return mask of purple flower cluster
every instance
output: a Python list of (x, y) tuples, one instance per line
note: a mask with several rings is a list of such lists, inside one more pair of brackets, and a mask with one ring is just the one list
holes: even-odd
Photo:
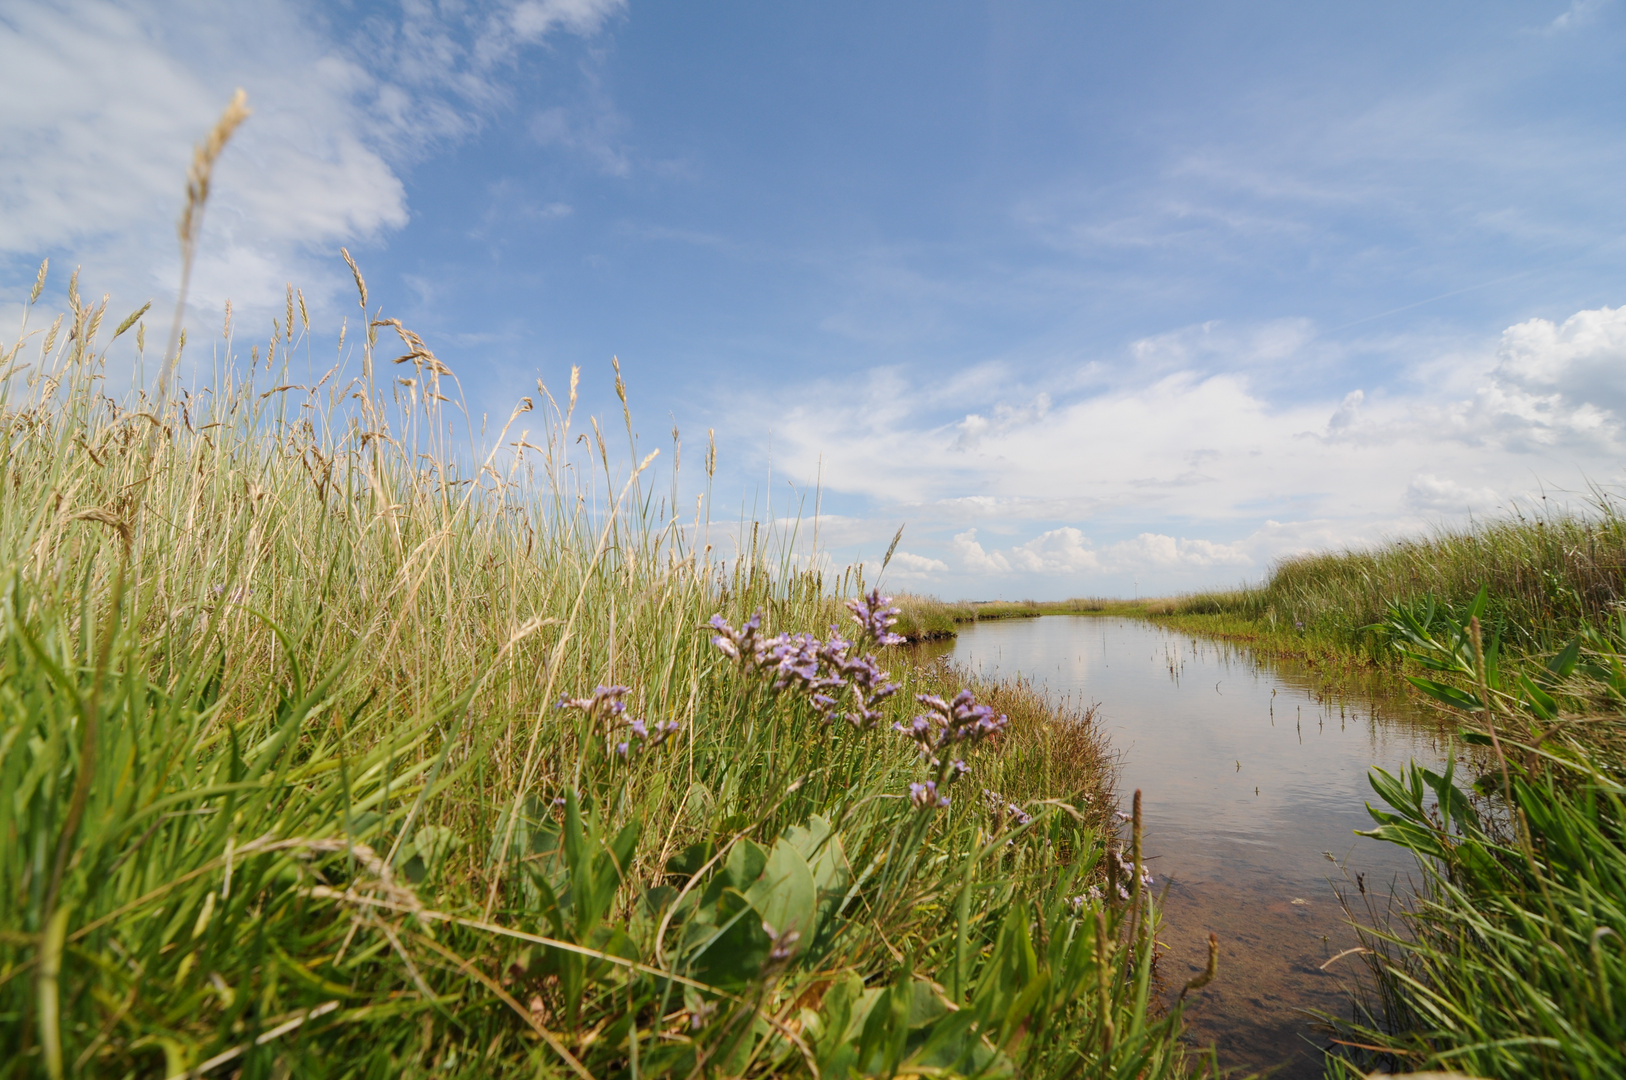
[[(712, 644), (747, 672), (771, 678), (774, 690), (802, 692), (827, 723), (840, 717), (859, 730), (872, 730), (881, 721), (881, 705), (900, 689), (865, 648), (899, 645), (905, 640), (891, 630), (900, 611), (876, 590), (846, 603), (860, 632), (849, 642), (834, 625), (825, 641), (807, 633), (763, 635), (760, 611), (736, 629), (718, 613), (711, 618)], [(906, 725), (896, 723), (892, 726), (916, 742), (922, 755), (937, 772), (933, 779), (909, 784), (911, 805), (923, 810), (945, 809), (951, 804), (945, 789), (969, 769), (962, 757), (949, 751), (962, 744), (972, 746), (1007, 729), (1008, 718), (977, 702), (968, 689), (947, 702), (935, 695), (921, 695), (916, 699), (928, 710)], [(1030, 819), (1013, 805), (1012, 812), (1024, 824)]]
[(679, 731), (680, 725), (675, 721), (668, 721), (655, 724), (653, 728), (648, 727), (643, 720), (627, 721), (627, 730), (633, 738), (616, 742), (614, 749), (617, 756), (626, 759), (631, 752), (656, 749)]
[(972, 746), (1006, 729), (1009, 722), (1005, 715), (996, 715), (991, 707), (978, 703), (970, 690), (963, 690), (947, 703), (938, 695), (920, 694), (916, 700), (928, 710), (914, 717), (909, 724), (894, 723), (894, 728), (916, 743), (920, 756), (937, 769), (936, 783), (932, 787), (933, 799), (923, 799), (911, 785), (911, 798), (917, 806), (928, 809), (948, 805), (947, 795), (937, 797), (937, 784), (946, 787), (968, 771), (965, 760), (949, 752), (963, 745)]
[(1017, 804), (1007, 802), (1001, 794), (985, 788), (982, 795), (998, 825), (1002, 825), (1007, 820), (1011, 820), (1018, 828), (1031, 823), (1032, 817)]
[(617, 685), (599, 685), (589, 697), (581, 698), (562, 697), (556, 707), (562, 709), (575, 709), (588, 715), (596, 726), (602, 726), (607, 733), (613, 753), (624, 760), (633, 752), (657, 748), (677, 733), (681, 726), (675, 721), (657, 722), (652, 726), (642, 719), (629, 719), (626, 715), (626, 705), (622, 699), (628, 691), (628, 687)]
[(893, 646), (903, 644), (905, 640), (902, 636), (892, 632), (891, 628), (896, 622), (901, 609), (891, 606), (891, 597), (882, 597), (876, 589), (866, 596), (847, 601), (846, 605), (852, 613), (853, 620), (861, 626), (860, 639), (868, 638), (880, 646)]
[[(1117, 863), (1123, 881), (1133, 881), (1135, 874), (1135, 868), (1133, 862), (1125, 859), (1121, 849), (1113, 849), (1112, 854)], [(1140, 879), (1141, 884), (1148, 888), (1153, 887), (1154, 879), (1148, 870), (1143, 868)], [(1124, 884), (1119, 884), (1120, 899), (1129, 899), (1129, 893)]]
[(939, 793), (937, 783), (931, 780), (923, 782), (914, 782), (909, 785), (911, 803), (918, 808), (927, 809), (947, 808), (950, 804), (950, 800), (947, 795)]
[(1072, 897), (1070, 902), (1075, 913), (1080, 913), (1087, 907), (1092, 909), (1098, 907), (1103, 899), (1103, 894), (1099, 885), (1091, 885), (1085, 894)]
[[(936, 695), (927, 694), (917, 695), (917, 701), (929, 710), (913, 718), (909, 725), (895, 723), (893, 728), (917, 743), (922, 756), (930, 759), (934, 765), (939, 764), (949, 748), (961, 743), (973, 745), (1005, 730), (1009, 723), (1007, 715), (996, 715), (990, 706), (979, 704), (969, 689), (964, 689), (949, 702)], [(956, 760), (951, 764), (957, 771), (964, 772), (964, 763)]]
[[(858, 642), (846, 640), (834, 626), (828, 639), (822, 640), (809, 633), (762, 636), (760, 611), (736, 630), (719, 614), (712, 617), (709, 625), (716, 631), (711, 643), (746, 670), (771, 673), (774, 690), (805, 693), (815, 709), (827, 722), (841, 717), (854, 727), (866, 730), (880, 722), (880, 705), (900, 688), (869, 654), (858, 651), (858, 644), (875, 635), (873, 628), (890, 626), (895, 609), (886, 608), (887, 599), (873, 595), (862, 604), (865, 629)], [(876, 639), (888, 644), (896, 635), (886, 634)]]
[(629, 687), (618, 685), (598, 685), (589, 697), (581, 698), (562, 697), (555, 707), (561, 709), (574, 709), (585, 713), (596, 721), (607, 720), (612, 723), (619, 723), (624, 715), (626, 706), (622, 699), (628, 691)]
[(719, 632), (711, 638), (711, 643), (726, 655), (740, 663), (743, 668), (760, 664), (762, 652), (766, 644), (760, 639), (760, 632), (762, 616), (760, 610), (736, 630), (719, 614), (714, 614), (710, 622), (711, 627)]

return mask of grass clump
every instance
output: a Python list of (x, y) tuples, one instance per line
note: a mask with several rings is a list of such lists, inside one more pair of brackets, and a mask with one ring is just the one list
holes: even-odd
[(1367, 835), (1402, 845), (1416, 855), (1423, 882), (1412, 904), (1397, 914), (1379, 905), (1362, 880), (1356, 885), (1366, 904), (1363, 944), (1370, 977), (1352, 1020), (1332, 1025), (1346, 1054), (1329, 1060), (1329, 1075), (1355, 1077), (1376, 1066), (1386, 1071), (1447, 1071), (1481, 1077), (1612, 1077), (1626, 1073), (1626, 828), (1626, 622), (1584, 632), (1553, 654), (1517, 673), (1498, 660), (1496, 642), (1483, 637), (1478, 616), (1489, 607), (1482, 592), (1463, 622), (1434, 610), (1392, 608), (1384, 629), (1406, 659), (1430, 673), (1411, 681), (1467, 723), (1461, 737), (1476, 748), (1482, 775), (1459, 786), (1453, 761), (1441, 774), (1415, 764), (1397, 776), (1375, 769), (1371, 785), (1389, 809), (1372, 811), (1378, 827)]
[[(711, 560), (704, 517), (680, 524), (627, 423), (630, 468), (617, 469), (596, 421), (577, 451), (576, 393), (523, 400), (486, 454), (457, 450), (446, 438), (456, 378), (419, 337), (370, 311), (354, 369), (317, 367), (293, 298), (264, 351), (235, 363), (229, 333), (211, 386), (111, 401), (97, 341), (105, 312), (71, 290), (66, 332), (24, 338), (0, 358), (0, 1032), (9, 1051), (0, 1075), (485, 1076), (982, 1075), (1156, 1077), (1181, 1073), (1180, 1011), (1151, 1005), (1156, 907), (1143, 883), (1138, 838), (1118, 839), (1103, 744), (1090, 724), (1059, 718), (1017, 687), (968, 704), (951, 672), (903, 666), (872, 595), (861, 628), (814, 639), (852, 583), (800, 572), (754, 531), (737, 561)], [(403, 355), (384, 384), (380, 334), (398, 338)], [(768, 652), (738, 646), (754, 617)]]
[(954, 636), (958, 625), (976, 618), (971, 604), (946, 602), (935, 597), (904, 593), (893, 598), (900, 612), (894, 629), (909, 642), (937, 640)]
[(1379, 655), (1382, 643), (1370, 628), (1383, 623), (1393, 602), (1411, 604), (1430, 599), (1450, 612), (1463, 613), (1483, 587), (1493, 599), (1482, 620), (1510, 644), (1526, 651), (1553, 648), (1587, 625), (1600, 625), (1617, 615), (1626, 601), (1626, 522), (1613, 499), (1599, 493), (1592, 514), (1520, 515), (1362, 550), (1308, 554), (1281, 560), (1261, 586), (1181, 597), (1169, 607), (1171, 616), (1201, 618), (1234, 631), (1314, 638)]

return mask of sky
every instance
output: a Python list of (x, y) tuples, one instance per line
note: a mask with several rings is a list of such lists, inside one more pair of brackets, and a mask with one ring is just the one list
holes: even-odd
[(719, 462), (710, 511), (716, 520), (818, 518), (822, 560), (871, 570), (903, 526), (884, 584), (952, 599), (1167, 594), (1260, 580), (1277, 560), (1302, 551), (1360, 545), (1530, 509), (1584, 506), (1592, 488), (1616, 489), (1626, 451), (1626, 5), (1602, 0), (1446, 3), (649, 3), (638, 0), (412, 0), (408, 2), (0, 0), (0, 316), (14, 322), (42, 257), (54, 266), (43, 304), (60, 304), (72, 265), (85, 295), (111, 294), (110, 310), (173, 306), (180, 259), (173, 234), (191, 149), (240, 85), (254, 110), (216, 169), (187, 323), (216, 328), (229, 298), (239, 326), (269, 326), (291, 281), (330, 341), (356, 301), (340, 246), (354, 254), (384, 315), (401, 318), (457, 373), (473, 413), (503, 417), (539, 380), (560, 395), (579, 364), (585, 408), (619, 423), (610, 358), (619, 357), (642, 445), (684, 433), (687, 492), (704, 488), (693, 450), (714, 430)]

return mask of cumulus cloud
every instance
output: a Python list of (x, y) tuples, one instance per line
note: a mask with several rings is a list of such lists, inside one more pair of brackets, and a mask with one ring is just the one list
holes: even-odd
[(1254, 561), (1239, 544), (1222, 544), (1203, 539), (1180, 538), (1146, 531), (1133, 539), (1097, 549), (1079, 529), (1065, 526), (1045, 531), (1030, 540), (992, 551), (984, 549), (973, 529), (954, 536), (954, 547), (963, 572), (986, 575), (1033, 574), (1073, 580), (1096, 571), (1129, 572), (1150, 568), (1171, 569), (1253, 566)]
[(915, 577), (923, 577), (944, 572), (950, 568), (941, 560), (899, 550), (894, 553), (888, 567), (895, 570), (897, 576), (906, 578)]
[[(1613, 477), (1625, 455), (1626, 308), (1600, 308), (1555, 323), (1537, 318), (1508, 328), (1492, 346), (1414, 357), (1412, 370), (1385, 386), (1347, 387), (1327, 399), (1284, 392), (1282, 380), (1259, 378), (1260, 337), (1238, 330), (1229, 339), (1246, 352), (1229, 371), (1221, 354), (1196, 350), (1140, 366), (1141, 376), (1107, 383), (1058, 370), (1049, 388), (1015, 385), (988, 404), (990, 379), (951, 387), (895, 369), (873, 372), (868, 384), (825, 393), (814, 387), (775, 426), (776, 460), (812, 477), (821, 462), (824, 488), (910, 519), (915, 551), (947, 564), (944, 582), (1029, 581), (1034, 592), (1077, 590), (1128, 575), (1193, 585), (1262, 573), (1275, 559), (1314, 547), (1365, 542), (1504, 508), (1540, 489), (1584, 491), (1591, 479)], [(1296, 322), (1267, 334), (1289, 353), (1269, 355), (1269, 367), (1285, 371), (1326, 349)], [(980, 405), (944, 422), (957, 397)], [(1128, 352), (1172, 355), (1166, 342)]]
[(1044, 532), (1032, 539), (1011, 549), (1009, 562), (1016, 569), (1032, 573), (1073, 574), (1099, 568), (1100, 560), (1078, 528), (1064, 527)]
[(1247, 567), (1254, 562), (1238, 545), (1217, 543), (1204, 539), (1177, 538), (1150, 532), (1142, 533), (1133, 540), (1115, 545), (1108, 551), (1108, 558), (1120, 569), (1148, 567), (1171, 568)]
[(1010, 561), (1004, 556), (996, 552), (992, 553), (987, 552), (976, 538), (977, 530), (973, 528), (953, 536), (952, 547), (962, 568), (972, 574), (999, 574), (1008, 573), (1011, 568)]
[(1404, 501), (1406, 506), (1421, 513), (1436, 515), (1457, 515), (1467, 513), (1483, 513), (1496, 509), (1501, 501), (1499, 494), (1492, 488), (1466, 486), (1453, 480), (1428, 473), (1418, 473), (1406, 487)]
[(1618, 419), (1626, 402), (1626, 319), (1626, 307), (1580, 311), (1560, 324), (1537, 318), (1510, 327), (1502, 336), (1493, 375), (1502, 385), (1536, 397), (1554, 395), (1572, 410), (1592, 406), (1595, 411), (1607, 411)]

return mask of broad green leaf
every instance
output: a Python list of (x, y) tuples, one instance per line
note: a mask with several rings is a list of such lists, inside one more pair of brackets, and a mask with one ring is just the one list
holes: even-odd
[(746, 891), (746, 896), (766, 924), (779, 934), (794, 932), (804, 938), (798, 947), (805, 948), (814, 930), (817, 894), (813, 875), (805, 859), (790, 841), (781, 838), (769, 853), (762, 873)]

